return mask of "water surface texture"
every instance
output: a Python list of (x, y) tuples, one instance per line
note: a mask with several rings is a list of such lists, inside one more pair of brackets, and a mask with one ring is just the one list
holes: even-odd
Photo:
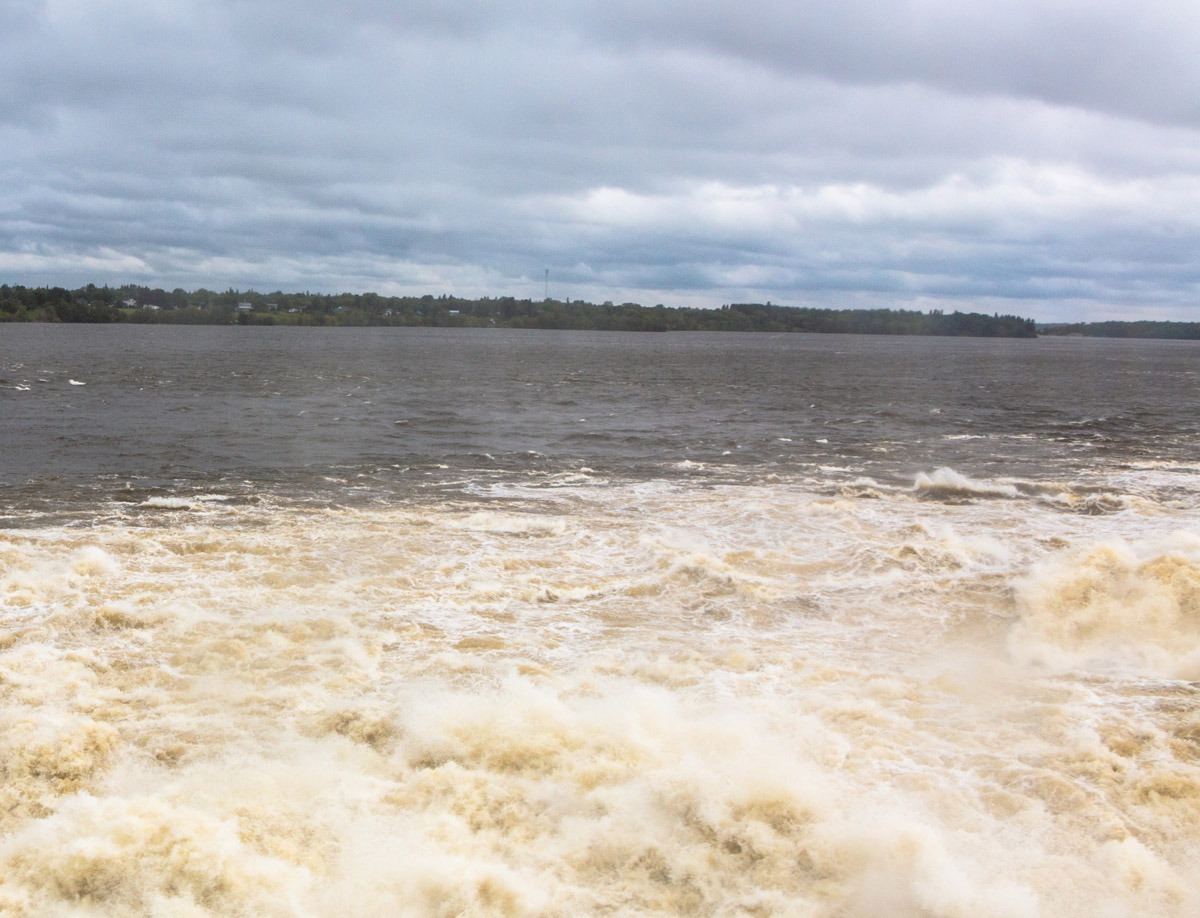
[(24, 916), (820, 916), (826, 918), (1195, 916), (1200, 898), (1200, 347), (1188, 342), (623, 334), (468, 330), (0, 326), (0, 914)]

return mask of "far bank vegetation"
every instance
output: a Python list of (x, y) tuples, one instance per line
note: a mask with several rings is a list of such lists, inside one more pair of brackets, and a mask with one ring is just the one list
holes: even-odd
[(1038, 334), (1033, 320), (1009, 315), (932, 311), (823, 309), (765, 304), (733, 304), (714, 309), (548, 300), (538, 301), (508, 297), (470, 299), (451, 296), (389, 297), (373, 294), (258, 293), (254, 291), (166, 290), (130, 285), (115, 288), (90, 285), (81, 288), (0, 286), (0, 321), (341, 326), (420, 326), (633, 331), (751, 331), (1032, 338)]

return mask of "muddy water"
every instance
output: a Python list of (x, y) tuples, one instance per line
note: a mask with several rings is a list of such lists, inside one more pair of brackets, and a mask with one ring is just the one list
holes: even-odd
[(0, 500), (0, 915), (366, 915), (1192, 916), (1200, 907), (1200, 476), (1195, 348), (1167, 343), (939, 341), (818, 337), (519, 334), (214, 329), (104, 329), (0, 328)]

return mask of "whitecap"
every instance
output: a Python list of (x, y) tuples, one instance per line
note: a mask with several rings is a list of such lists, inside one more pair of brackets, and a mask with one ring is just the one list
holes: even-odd
[(1016, 498), (1020, 496), (1018, 489), (1010, 483), (972, 479), (948, 467), (942, 467), (930, 474), (922, 473), (918, 474), (913, 488), (921, 498), (937, 500), (960, 500), (976, 498)]
[(192, 502), (184, 498), (176, 497), (151, 497), (141, 503), (140, 506), (148, 508), (178, 510), (190, 510), (195, 508)]

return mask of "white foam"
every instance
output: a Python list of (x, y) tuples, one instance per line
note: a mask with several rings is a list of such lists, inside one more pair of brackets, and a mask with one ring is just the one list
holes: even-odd
[(1018, 489), (1010, 483), (972, 479), (948, 467), (936, 469), (933, 473), (919, 473), (916, 478), (914, 488), (917, 493), (936, 498), (967, 498), (996, 497), (1015, 498), (1020, 496)]
[(191, 510), (196, 509), (195, 505), (192, 500), (178, 497), (163, 496), (155, 496), (147, 499), (140, 504), (141, 507), (164, 509), (181, 510)]
[(1193, 509), (1091, 517), (1039, 500), (913, 501), (913, 493), (864, 478), (874, 500), (831, 497), (830, 478), (693, 487), (675, 478), (627, 484), (518, 485), (449, 503), (348, 510), (221, 501), (221, 513), (135, 514), (58, 528), (35, 525), (0, 532), (0, 912), (23, 916), (103, 914), (507, 915), (680, 914), (1117, 917), (1185, 918), (1200, 905), (1197, 723), (1187, 653), (1200, 552)]
[(531, 514), (508, 514), (490, 511), (481, 511), (452, 521), (448, 524), (454, 528), (478, 532), (549, 535), (563, 533), (566, 529), (566, 521), (558, 517), (549, 517)]
[(1200, 535), (1182, 532), (1167, 541), (1132, 543), (1114, 540), (1063, 553), (1040, 564), (1016, 585), (1021, 620), (1013, 631), (1011, 645), (1017, 656), (1059, 669), (1079, 667), (1109, 669), (1169, 678), (1200, 679)]

